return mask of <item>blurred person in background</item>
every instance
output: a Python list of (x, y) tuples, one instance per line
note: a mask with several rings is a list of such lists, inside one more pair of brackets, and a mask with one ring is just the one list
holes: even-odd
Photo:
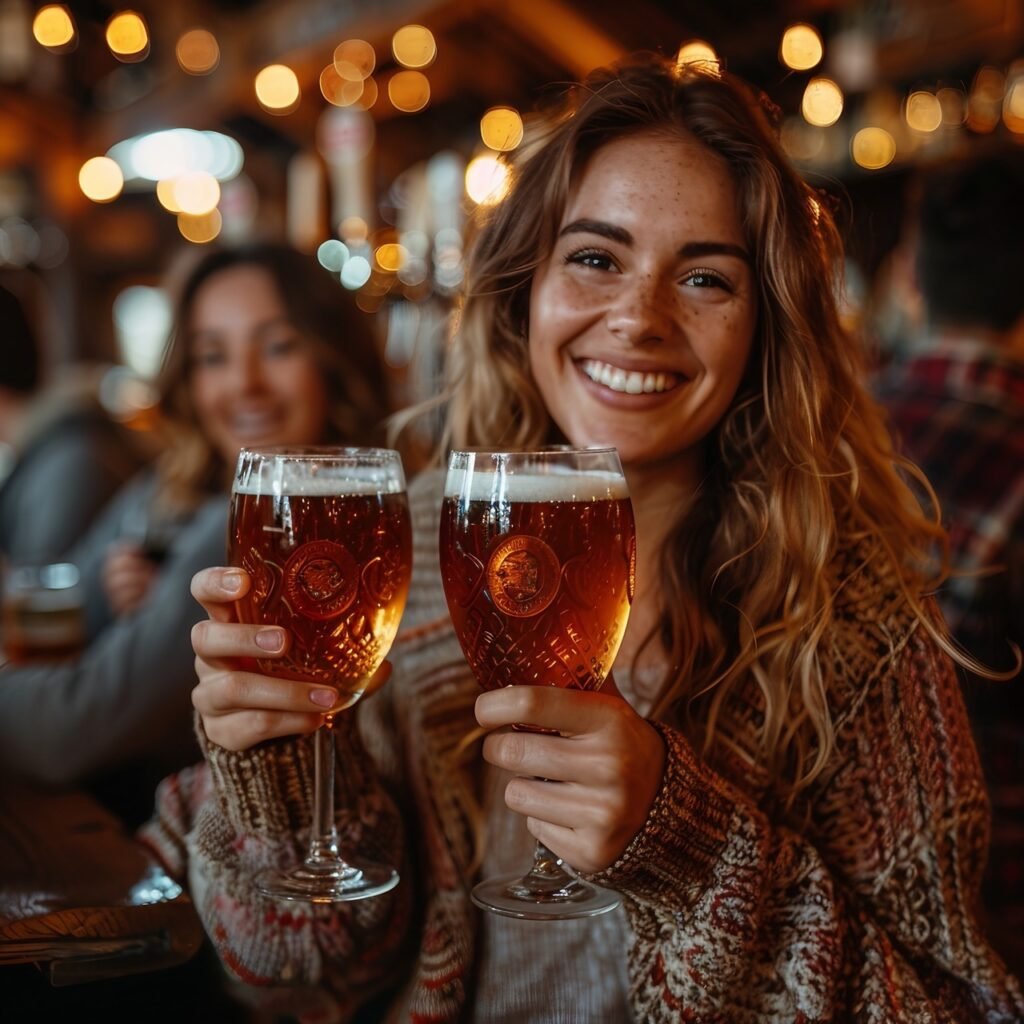
[[(599, 692), (512, 684), (480, 694), (447, 613), (437, 552), (444, 472), (423, 473), (410, 487), (415, 556), (410, 594), (387, 685), (334, 720), (342, 798), (335, 818), (351, 853), (398, 865), (403, 882), (385, 896), (331, 907), (275, 903), (256, 891), (254, 873), (295, 862), (310, 824), (311, 733), (339, 694), (320, 685), (239, 670), (237, 658), (259, 655), (257, 627), (234, 622), (233, 601), (251, 582), (241, 569), (208, 569), (192, 582), (210, 617), (194, 635), (205, 763), (161, 785), (158, 818), (142, 832), (178, 877), (188, 877), (195, 905), (226, 966), (248, 982), (314, 987), (319, 1020), (475, 1021), (479, 1024), (600, 1021), (1020, 1022), (1024, 995), (987, 942), (976, 913), (989, 814), (946, 634), (933, 602), (931, 544), (943, 533), (916, 500), (864, 382), (859, 350), (840, 326), (835, 297), (842, 253), (833, 221), (785, 158), (755, 92), (727, 74), (645, 57), (594, 73), (533, 127), (503, 201), (485, 209), (467, 256), (466, 298), (451, 351), (446, 444), (504, 450), (558, 443), (615, 445), (623, 463), (637, 525), (636, 592), (611, 683)], [(476, 913), (469, 897), (473, 880), (528, 852), (533, 835), (576, 869), (622, 894), (622, 908), (591, 920), (532, 922)], [(568, 663), (588, 648), (569, 628), (556, 653)], [(480, 566), (466, 565), (465, 586), (480, 585)], [(525, 721), (549, 731), (515, 731)]]
[[(0, 674), (0, 766), (46, 784), (86, 784), (126, 820), (138, 821), (149, 813), (157, 780), (197, 758), (189, 694), (196, 680), (189, 631), (202, 613), (188, 593), (189, 579), (201, 567), (224, 559), (229, 486), (240, 447), (261, 445), (366, 442), (387, 411), (383, 373), (367, 321), (348, 294), (311, 258), (275, 244), (206, 254), (182, 282), (169, 347), (159, 382), (166, 445), (152, 467), (124, 487), (69, 557), (81, 568), (88, 642), (81, 656), (70, 662), (6, 667)], [(49, 500), (58, 501), (62, 490), (58, 481)]]
[(126, 430), (115, 424), (96, 397), (102, 368), (75, 366), (64, 369), (58, 378), (44, 386), (42, 352), (23, 305), (13, 293), (0, 286), (0, 560), (12, 565), (38, 565), (58, 561), (81, 536), (109, 499), (143, 465), (143, 453)]
[[(909, 243), (916, 249), (915, 272), (926, 328), (914, 346), (880, 376), (875, 390), (888, 411), (893, 434), (907, 456), (922, 468), (935, 492), (949, 533), (950, 559), (955, 573), (937, 594), (951, 631), (968, 652), (986, 666), (1011, 671), (1017, 659), (1012, 645), (1024, 646), (1024, 246), (1024, 152), (1016, 150), (939, 167), (922, 177)], [(1024, 972), (1024, 677), (1005, 683), (967, 676), (967, 703), (993, 804), (993, 830), (989, 866), (983, 891), (992, 919), (992, 937)]]

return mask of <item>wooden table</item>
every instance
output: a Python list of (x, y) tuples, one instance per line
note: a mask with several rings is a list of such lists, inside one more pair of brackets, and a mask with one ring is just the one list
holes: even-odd
[(190, 900), (114, 817), (86, 793), (50, 791), (10, 780), (0, 781), (0, 965), (33, 962), (44, 965), (54, 987), (151, 971), (183, 963), (195, 955), (203, 940), (203, 930)]

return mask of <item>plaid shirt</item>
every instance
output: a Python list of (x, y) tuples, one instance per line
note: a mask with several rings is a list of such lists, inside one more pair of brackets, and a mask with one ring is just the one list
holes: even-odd
[[(1024, 363), (1014, 363), (978, 343), (959, 340), (937, 344), (884, 371), (874, 390), (888, 413), (896, 445), (923, 469), (938, 496), (949, 538), (954, 569), (970, 573), (994, 569), (1006, 571), (950, 579), (938, 595), (949, 626), (961, 644), (989, 666), (1004, 667), (1011, 663), (1008, 639), (1024, 646)], [(965, 693), (993, 804), (993, 834), (985, 896), (997, 928), (1024, 937), (1024, 679), (1020, 675), (1009, 684), (968, 677)], [(1015, 954), (1024, 957), (1024, 941)]]

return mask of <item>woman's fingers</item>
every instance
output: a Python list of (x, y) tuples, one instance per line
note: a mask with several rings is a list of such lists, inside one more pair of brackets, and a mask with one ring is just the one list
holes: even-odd
[(304, 714), (289, 712), (252, 711), (236, 713), (221, 717), (203, 717), (203, 728), (209, 740), (219, 746), (232, 751), (243, 751), (267, 740), (294, 735), (305, 735), (313, 732), (322, 724), (323, 718), (321, 714)]
[(278, 626), (241, 624), (234, 622), (203, 620), (193, 626), (191, 638), (193, 649), (198, 656), (209, 662), (238, 657), (267, 658), (280, 657), (288, 648), (291, 639), (288, 631)]
[(289, 711), (303, 713), (324, 713), (339, 701), (338, 691), (334, 688), (317, 684), (274, 678), (257, 673), (238, 671), (226, 671), (209, 674), (193, 689), (193, 704), (201, 714), (213, 716), (252, 711)]
[(517, 775), (562, 781), (586, 781), (592, 771), (588, 766), (589, 758), (572, 741), (560, 736), (548, 736), (525, 730), (502, 729), (485, 737), (482, 750), (484, 759), (495, 766)]
[(230, 622), (234, 620), (234, 602), (246, 594), (250, 585), (250, 578), (244, 570), (231, 567), (214, 567), (199, 571), (193, 577), (191, 583), (191, 593), (212, 619), (221, 622)]

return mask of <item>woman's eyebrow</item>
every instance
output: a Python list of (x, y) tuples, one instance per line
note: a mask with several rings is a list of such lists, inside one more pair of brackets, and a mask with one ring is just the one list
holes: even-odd
[[(584, 233), (595, 234), (631, 247), (635, 241), (633, 236), (627, 229), (606, 222), (588, 219), (579, 219), (563, 227), (559, 233), (559, 237), (574, 233)], [(732, 243), (713, 241), (693, 241), (685, 244), (677, 251), (680, 258), (698, 258), (703, 256), (724, 255), (736, 257), (749, 264), (751, 260), (748, 252), (741, 246)]]
[(626, 245), (632, 245), (634, 240), (632, 234), (624, 228), (605, 222), (586, 219), (579, 219), (567, 225), (560, 230), (559, 237), (574, 233), (586, 233), (595, 234)]

